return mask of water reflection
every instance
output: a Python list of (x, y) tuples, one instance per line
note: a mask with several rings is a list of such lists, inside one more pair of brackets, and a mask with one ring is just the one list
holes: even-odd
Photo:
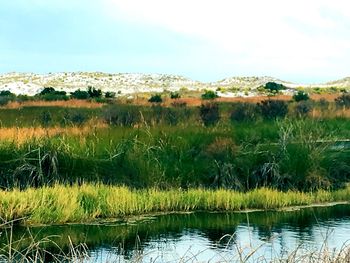
[[(259, 252), (253, 256), (258, 257), (262, 255), (267, 258), (277, 255), (284, 255), (301, 244), (306, 248), (319, 248), (326, 239), (330, 248), (340, 248), (350, 237), (350, 205), (338, 205), (331, 207), (308, 208), (294, 211), (238, 213), (202, 213), (165, 215), (145, 219), (138, 222), (97, 225), (70, 225), (26, 228), (22, 227), (14, 228), (13, 236), (14, 240), (22, 239), (18, 246), (26, 246), (29, 241), (25, 238), (30, 234), (38, 240), (48, 236), (64, 250), (69, 248), (69, 238), (75, 244), (84, 243), (89, 247), (93, 259), (99, 262), (114, 261), (135, 260), (140, 256), (144, 262), (178, 262), (180, 258), (198, 261), (209, 261), (232, 261), (237, 255), (237, 248), (244, 254), (248, 254), (251, 249), (259, 247)], [(0, 246), (4, 246), (8, 241), (6, 230), (0, 237)], [(56, 248), (47, 243), (48, 249), (54, 252)]]

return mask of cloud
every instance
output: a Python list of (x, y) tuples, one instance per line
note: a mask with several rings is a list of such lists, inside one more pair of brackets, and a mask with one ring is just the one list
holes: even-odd
[(250, 64), (252, 69), (256, 69), (264, 67), (269, 68), (273, 71), (285, 72), (290, 71), (300, 72), (304, 70), (323, 70), (334, 67), (343, 72), (350, 58), (349, 48), (350, 44), (350, 19), (346, 12), (350, 9), (350, 2), (343, 0), (336, 1), (326, 0), (290, 1), (268, 0), (263, 1), (259, 0), (234, 1), (230, 0), (180, 0), (174, 1), (152, 0), (145, 1), (131, 0), (126, 1), (120, 0), (106, 0), (110, 16), (133, 23), (146, 24), (153, 27), (163, 28), (200, 39), (209, 45), (226, 52), (226, 57), (239, 60), (240, 63)]
[[(26, 57), (39, 56), (44, 61), (61, 56), (66, 58), (56, 65), (61, 71), (81, 67), (83, 61), (89, 61), (89, 67), (98, 70), (106, 69), (113, 71), (163, 72), (181, 74), (201, 80), (213, 80), (232, 75), (270, 75), (292, 81), (322, 81), (350, 75), (350, 17), (348, 13), (350, 2), (343, 0), (296, 0), (292, 1), (268, 0), (176, 0), (126, 0), (13, 0), (2, 3), (0, 7), (0, 57), (6, 56), (10, 62), (20, 65)], [(42, 71), (53, 71), (42, 64)], [(30, 62), (26, 65), (27, 71), (31, 71)], [(7, 67), (2, 65), (0, 69), (5, 72)], [(41, 67), (34, 64), (33, 68)]]

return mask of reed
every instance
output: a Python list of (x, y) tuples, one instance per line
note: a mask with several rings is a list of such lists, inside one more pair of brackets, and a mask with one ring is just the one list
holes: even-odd
[(69, 100), (45, 101), (43, 100), (31, 100), (19, 102), (15, 101), (9, 103), (5, 106), (2, 108), (9, 109), (18, 109), (26, 107), (54, 107), (75, 108), (101, 108), (106, 104), (90, 100), (83, 100), (71, 99)]
[(0, 192), (0, 217), (7, 221), (20, 219), (23, 224), (55, 224), (71, 222), (89, 222), (101, 219), (120, 218), (128, 216), (158, 213), (200, 211), (239, 211), (249, 209), (278, 209), (293, 206), (301, 206), (327, 202), (350, 201), (350, 187), (341, 190), (330, 192), (325, 191), (307, 192), (290, 191), (284, 192), (266, 188), (256, 189), (245, 193), (221, 189), (216, 190), (200, 189), (202, 188), (183, 190), (176, 189), (166, 190), (151, 189), (135, 190), (120, 186), (111, 186), (99, 184), (84, 184), (71, 186), (55, 185), (51, 187), (31, 188), (21, 191), (17, 189)]

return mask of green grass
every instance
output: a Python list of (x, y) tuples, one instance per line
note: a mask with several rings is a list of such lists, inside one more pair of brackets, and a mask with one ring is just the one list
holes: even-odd
[(221, 189), (216, 190), (196, 189), (181, 190), (177, 189), (165, 190), (150, 189), (146, 190), (133, 190), (126, 187), (84, 184), (71, 186), (55, 185), (53, 187), (31, 188), (24, 190), (0, 191), (0, 217), (7, 221), (16, 219), (20, 219), (25, 224), (44, 224), (75, 222), (90, 222), (98, 219), (121, 218), (128, 216), (149, 214), (163, 212), (214, 211), (239, 211), (247, 209), (273, 209), (319, 203), (339, 201), (350, 201), (350, 187), (333, 192), (319, 191), (306, 193), (294, 191), (283, 192), (266, 188), (256, 189), (245, 193)]
[(350, 159), (349, 149), (334, 150), (330, 147), (340, 134), (348, 135), (347, 122), (333, 120), (322, 122), (297, 120), (285, 120), (277, 122), (268, 121), (257, 124), (251, 123), (235, 125), (228, 124), (211, 127), (205, 127), (190, 123), (185, 127), (162, 125), (152, 127), (142, 126), (136, 128), (111, 126), (106, 128), (92, 128), (88, 134), (78, 135), (63, 134), (48, 138), (29, 140), (23, 144), (12, 142), (0, 141), (0, 187), (6, 188), (51, 185), (55, 183), (97, 182), (143, 188), (157, 187), (161, 188), (178, 187), (184, 188), (197, 187), (221, 187), (245, 191), (257, 187), (272, 187), (285, 190), (292, 189), (306, 190), (319, 188), (330, 189), (342, 187), (350, 178)]
[[(7, 190), (17, 186), (22, 189), (33, 186), (38, 187), (57, 183), (72, 184), (79, 182), (101, 183), (139, 188), (163, 188), (180, 187), (185, 189), (193, 187), (215, 188), (219, 187), (245, 191), (259, 187), (271, 187), (283, 190), (293, 189), (304, 190), (327, 189), (337, 189), (350, 180), (350, 159), (349, 148), (335, 151), (329, 146), (338, 139), (350, 139), (350, 121), (345, 118), (316, 119), (312, 118), (294, 118), (274, 120), (264, 120), (259, 118), (255, 121), (231, 122), (228, 118), (232, 105), (223, 103), (220, 107), (222, 117), (216, 126), (204, 127), (200, 120), (198, 108), (173, 108), (127, 105), (109, 105), (101, 109), (65, 109), (58, 107), (27, 107), (20, 109), (0, 109), (0, 120), (5, 127), (37, 126), (42, 124), (43, 112), (47, 112), (51, 119), (46, 126), (71, 126), (72, 122), (63, 122), (67, 112), (85, 116), (83, 125), (87, 131), (81, 134), (70, 134), (68, 130), (49, 137), (38, 139), (26, 139), (26, 134), (10, 137), (13, 141), (0, 140), (0, 187)], [(116, 113), (123, 115), (119, 124), (125, 121), (129, 126), (102, 124), (105, 112), (117, 107), (124, 108)], [(130, 109), (139, 117), (135, 123), (128, 123), (135, 118), (128, 115)], [(26, 141), (20, 144), (15, 140), (20, 137)], [(77, 126), (78, 132), (81, 126)]]

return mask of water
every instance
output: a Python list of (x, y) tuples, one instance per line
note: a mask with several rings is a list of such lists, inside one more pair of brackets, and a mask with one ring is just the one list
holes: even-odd
[[(336, 205), (338, 206), (306, 208), (294, 211), (235, 213), (200, 213), (164, 215), (146, 218), (131, 222), (125, 222), (90, 225), (70, 225), (26, 228), (16, 227), (13, 232), (15, 240), (27, 235), (29, 231), (38, 240), (47, 237), (54, 241), (62, 248), (68, 250), (69, 244), (69, 236), (73, 244), (85, 243), (89, 249), (89, 262), (179, 262), (180, 259), (191, 262), (227, 262), (238, 261), (239, 255), (243, 257), (255, 250), (250, 260), (254, 261), (262, 257), (268, 260), (272, 258), (283, 257), (299, 248), (300, 253), (307, 251), (321, 250), (325, 245), (329, 249), (339, 249), (350, 240), (350, 205)], [(55, 247), (49, 244), (47, 249), (55, 253)], [(1, 235), (0, 243), (6, 243), (5, 235)]]

